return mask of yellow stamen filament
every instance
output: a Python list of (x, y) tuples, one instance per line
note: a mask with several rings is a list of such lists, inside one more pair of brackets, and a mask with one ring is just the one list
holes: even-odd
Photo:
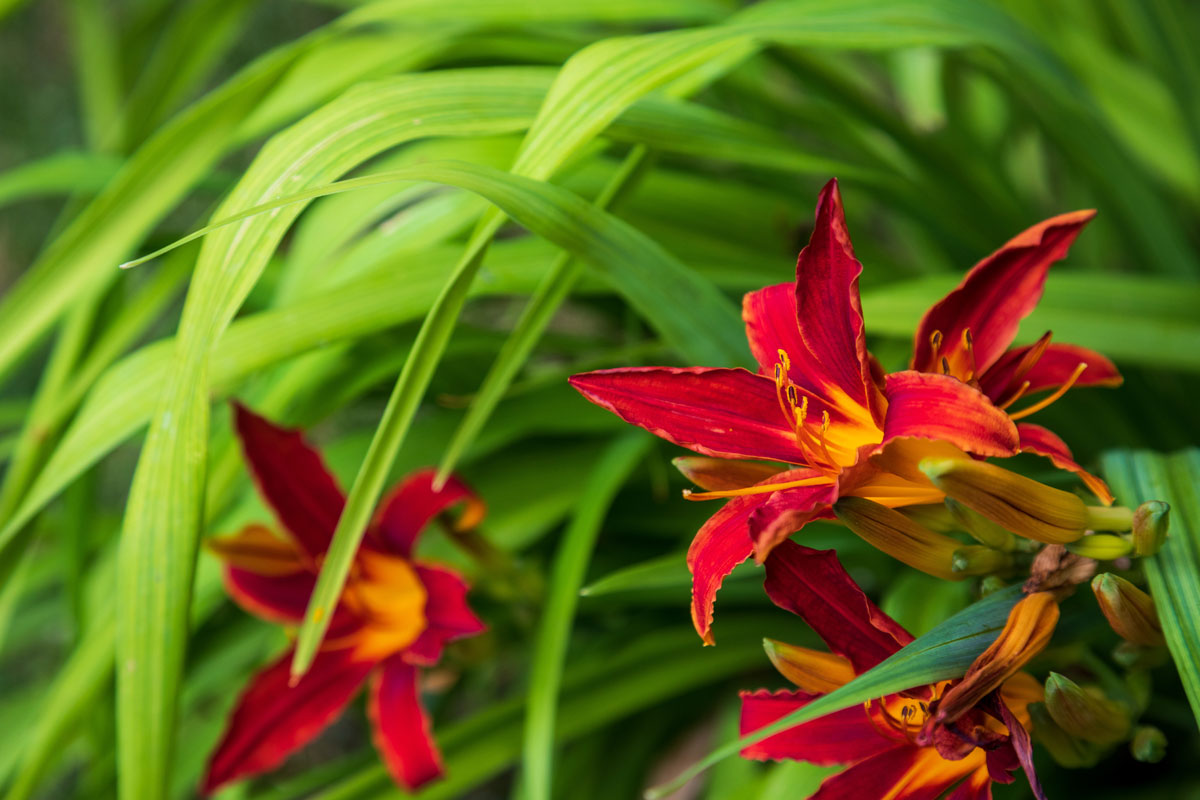
[[(775, 366), (775, 381), (779, 406), (786, 421), (792, 429), (795, 442), (803, 457), (805, 465), (828, 476), (837, 475), (838, 469), (825, 441), (825, 433), (828, 429), (829, 421), (828, 413), (823, 411), (823, 426), (819, 435), (812, 432), (806, 425), (809, 399), (807, 395), (801, 395), (796, 385), (787, 378), (791, 360), (781, 348), (778, 352), (779, 360)], [(824, 455), (824, 460), (817, 458), (818, 454)]]
[(974, 378), (976, 366), (975, 357), (973, 350), (973, 339), (969, 328), (963, 329), (962, 339), (962, 343), (968, 359), (968, 369), (966, 374), (963, 378), (963, 382), (969, 382)]
[(1031, 406), (1014, 413), (1010, 414), (1010, 418), (1015, 421), (1029, 416), (1049, 406), (1063, 396), (1072, 387), (1088, 366), (1086, 362), (1080, 362), (1068, 380), (1052, 394)]
[(1010, 397), (998, 406), (999, 409), (1004, 410), (1008, 408), (1024, 395), (1030, 386), (1030, 382), (1026, 379)]
[(760, 484), (740, 489), (705, 492), (694, 492), (690, 490), (683, 490), (683, 498), (690, 500), (697, 501), (748, 495), (764, 494), (787, 489), (831, 483), (827, 475), (821, 475), (797, 480), (770, 484)]

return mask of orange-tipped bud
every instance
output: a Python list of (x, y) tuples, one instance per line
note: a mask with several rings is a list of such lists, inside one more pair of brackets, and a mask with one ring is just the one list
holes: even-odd
[(723, 491), (741, 489), (761, 482), (783, 470), (781, 466), (763, 462), (724, 459), (702, 456), (682, 456), (674, 459), (672, 463), (688, 480), (707, 491)]
[(969, 576), (965, 573), (956, 572), (953, 567), (954, 554), (964, 546), (960, 541), (927, 529), (899, 512), (862, 497), (843, 497), (835, 504), (834, 511), (838, 519), (848, 528), (871, 545), (904, 563), (930, 575), (949, 580), (960, 580)]
[(1069, 734), (1102, 746), (1114, 744), (1125, 739), (1130, 733), (1131, 720), (1128, 711), (1117, 703), (1109, 699), (1096, 687), (1084, 688), (1062, 675), (1052, 672), (1046, 680), (1045, 689), (1045, 699), (1046, 709), (1060, 727)]
[(1069, 734), (1056, 723), (1045, 707), (1044, 703), (1032, 703), (1027, 707), (1033, 724), (1033, 737), (1044, 746), (1058, 764), (1067, 768), (1082, 768), (1094, 766), (1100, 759), (1103, 750), (1092, 743)]
[(1142, 646), (1159, 646), (1165, 642), (1153, 598), (1127, 580), (1111, 573), (1102, 573), (1092, 580), (1091, 586), (1101, 610), (1116, 633), (1128, 641)]
[(763, 644), (766, 654), (778, 671), (801, 690), (815, 694), (824, 694), (840, 687), (856, 677), (853, 668), (847, 659), (832, 653), (810, 649), (770, 639), (764, 639)]
[(1136, 760), (1146, 763), (1157, 763), (1165, 757), (1167, 746), (1167, 739), (1161, 730), (1152, 726), (1139, 726), (1136, 730), (1130, 744), (1131, 753)]
[(1132, 536), (1134, 553), (1140, 557), (1152, 556), (1161, 548), (1168, 534), (1170, 505), (1161, 501), (1148, 501), (1139, 506), (1134, 513), (1132, 524)]
[(213, 536), (204, 541), (206, 548), (227, 565), (259, 575), (274, 577), (294, 574), (305, 569), (304, 555), (292, 540), (278, 535), (265, 525), (249, 524), (236, 534), (229, 536)]
[(920, 462), (920, 469), (935, 485), (949, 496), (1005, 529), (1024, 537), (1047, 543), (1065, 544), (1081, 537), (1088, 526), (1089, 518), (1087, 506), (1080, 498), (989, 463), (968, 459), (930, 459)]
[(979, 655), (961, 680), (946, 691), (939, 703), (936, 718), (937, 723), (953, 722), (973, 707), (992, 691), (1001, 686), (1044, 648), (1050, 640), (1059, 617), (1059, 610), (1054, 595), (1049, 592), (1038, 592), (1025, 597), (1014, 606), (999, 636), (984, 652)]
[(1134, 550), (1134, 545), (1130, 540), (1122, 536), (1113, 534), (1091, 534), (1065, 546), (1068, 551), (1080, 556), (1100, 561), (1113, 560), (1131, 555)]

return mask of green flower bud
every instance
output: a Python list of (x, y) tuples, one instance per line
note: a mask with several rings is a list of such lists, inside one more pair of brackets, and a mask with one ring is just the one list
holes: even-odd
[(1170, 505), (1161, 501), (1148, 501), (1137, 508), (1133, 516), (1132, 529), (1132, 540), (1135, 554), (1142, 557), (1154, 555), (1160, 549), (1168, 534)]
[(1016, 538), (1011, 532), (952, 498), (948, 496), (945, 501), (945, 506), (965, 531), (985, 546), (999, 550), (1010, 551), (1016, 549)]
[(1128, 641), (1145, 646), (1158, 646), (1165, 643), (1153, 598), (1127, 580), (1111, 573), (1102, 573), (1093, 578), (1091, 586), (1101, 610), (1116, 633)]
[(1058, 673), (1051, 672), (1045, 684), (1045, 704), (1048, 711), (1060, 728), (1072, 735), (1102, 746), (1114, 744), (1126, 738), (1129, 734), (1131, 722), (1127, 711), (1120, 705), (1107, 698), (1103, 693), (1094, 687), (1084, 688)]
[(1095, 744), (1070, 735), (1059, 726), (1050, 715), (1043, 703), (1030, 703), (1028, 709), (1033, 725), (1033, 737), (1046, 748), (1056, 763), (1066, 768), (1084, 768), (1093, 766), (1098, 763), (1103, 750)]
[(1065, 546), (1068, 551), (1084, 557), (1102, 561), (1113, 560), (1131, 555), (1134, 549), (1133, 543), (1124, 537), (1113, 534), (1100, 533), (1088, 535)]
[(976, 545), (961, 547), (953, 552), (952, 567), (953, 572), (964, 575), (986, 575), (1007, 569), (1012, 566), (1012, 557), (1007, 553), (988, 547)]
[(1161, 730), (1152, 726), (1138, 726), (1130, 743), (1131, 752), (1135, 760), (1146, 763), (1157, 763), (1165, 757), (1167, 745), (1167, 739)]

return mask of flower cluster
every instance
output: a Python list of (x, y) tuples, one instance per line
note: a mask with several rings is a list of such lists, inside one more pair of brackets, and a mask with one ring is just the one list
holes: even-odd
[[(1064, 256), (1093, 211), (1054, 216), (1018, 235), (969, 271), (958, 287), (928, 310), (917, 328), (909, 368), (889, 373), (867, 349), (858, 282), (863, 267), (855, 257), (835, 180), (819, 193), (813, 236), (798, 257), (795, 281), (746, 294), (743, 306), (746, 335), (759, 369), (648, 367), (604, 370), (577, 375), (570, 382), (584, 397), (627, 421), (698, 454), (676, 458), (677, 466), (700, 490), (684, 492), (689, 500), (726, 500), (696, 534), (686, 558), (693, 578), (692, 619), (704, 643), (713, 644), (714, 601), (723, 579), (751, 555), (766, 567), (766, 592), (776, 605), (800, 615), (829, 645), (829, 653), (766, 640), (769, 659), (799, 690), (743, 693), (742, 733), (755, 732), (865, 673), (913, 639), (854, 585), (831, 551), (813, 551), (788, 540), (813, 520), (836, 519), (869, 543), (914, 568), (951, 581), (979, 575), (1001, 580), (1027, 574), (1024, 592), (999, 636), (960, 678), (917, 687), (792, 727), (745, 748), (745, 757), (850, 765), (824, 783), (816, 797), (988, 798), (994, 781), (1010, 782), (1014, 768), (1023, 766), (1036, 795), (1041, 797), (1029, 748), (1034, 715), (1041, 714), (1066, 739), (1093, 736), (1097, 718), (1112, 719), (1112, 701), (1086, 694), (1069, 707), (1053, 680), (1044, 687), (1021, 668), (1047, 645), (1058, 621), (1058, 600), (1095, 572), (1095, 560), (1152, 554), (1165, 534), (1166, 507), (1114, 508), (1107, 485), (1076, 463), (1068, 446), (1048, 428), (1023, 421), (1077, 386), (1117, 386), (1122, 376), (1105, 356), (1075, 345), (1052, 342), (1049, 331), (1031, 345), (1012, 347), (1020, 323), (1040, 301), (1049, 268)], [(1148, 596), (1114, 576), (1099, 576), (1093, 586), (1105, 616), (1128, 641), (1152, 646), (1162, 641)], [(1093, 504), (989, 462), (1025, 453), (1046, 457), (1055, 468), (1075, 474), (1094, 497)], [(1128, 734), (1128, 724), (1105, 741), (1109, 745)]]
[[(1105, 356), (1043, 336), (1030, 345), (1012, 347), (1020, 323), (1039, 302), (1050, 266), (1064, 257), (1092, 211), (1059, 215), (1024, 231), (978, 264), (920, 320), (908, 368), (889, 373), (868, 350), (858, 286), (862, 266), (854, 255), (836, 182), (830, 181), (818, 198), (814, 233), (797, 260), (796, 280), (746, 294), (742, 312), (757, 371), (723, 367), (644, 367), (575, 374), (570, 383), (588, 400), (693, 453), (674, 462), (695, 486), (686, 499), (724, 501), (697, 533), (686, 558), (692, 577), (691, 619), (704, 644), (714, 644), (714, 605), (720, 585), (736, 566), (752, 558), (765, 569), (765, 592), (774, 604), (801, 617), (829, 647), (826, 652), (766, 639), (767, 657), (795, 689), (742, 693), (742, 734), (761, 733), (743, 756), (846, 766), (824, 783), (816, 796), (981, 800), (1023, 768), (1036, 797), (1044, 797), (1032, 768), (1031, 733), (1067, 766), (1091, 763), (1122, 740), (1147, 761), (1163, 755), (1162, 733), (1133, 725), (1138, 708), (1053, 672), (1042, 684), (1025, 668), (1052, 640), (1062, 598), (1089, 579), (1100, 609), (1134, 660), (1164, 642), (1152, 598), (1117, 573), (1096, 574), (1096, 562), (1152, 555), (1166, 536), (1168, 508), (1152, 501), (1135, 510), (1116, 507), (1105, 482), (1083, 470), (1059, 436), (1026, 420), (1076, 386), (1116, 386), (1122, 377)], [(414, 558), (416, 539), (431, 520), (463, 505), (451, 527), (466, 532), (483, 518), (483, 504), (457, 477), (436, 488), (432, 471), (412, 473), (385, 499), (362, 544), (313, 666), (298, 683), (289, 682), (290, 650), (250, 681), (211, 760), (204, 791), (274, 767), (325, 728), (368, 682), (368, 709), (378, 749), (397, 783), (413, 791), (443, 771), (419, 690), (419, 669), (438, 663), (445, 643), (485, 629), (466, 603), (467, 585), (457, 573)], [(1019, 579), (1023, 585), (1000, 633), (962, 674), (881, 697), (768, 734), (763, 729), (865, 674), (913, 642), (913, 636), (872, 602), (830, 551), (807, 548), (790, 538), (814, 520), (835, 520), (878, 549), (913, 568), (950, 581), (982, 576), (984, 586)], [(283, 430), (239, 406), (234, 421), (253, 475), (279, 526), (250, 525), (234, 536), (209, 539), (232, 597), (250, 613), (289, 626), (302, 621), (345, 499), (320, 457), (296, 431)], [(995, 462), (1024, 453), (1040, 456), (1078, 479), (1092, 497), (1046, 486)]]

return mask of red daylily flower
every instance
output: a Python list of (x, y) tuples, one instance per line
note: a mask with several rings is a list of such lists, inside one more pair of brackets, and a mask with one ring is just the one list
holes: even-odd
[(707, 457), (676, 460), (683, 473), (708, 492), (690, 495), (692, 499), (731, 498), (699, 531), (689, 550), (688, 564), (693, 576), (692, 619), (705, 642), (710, 644), (714, 597), (725, 576), (753, 553), (761, 563), (771, 549), (811, 520), (832, 517), (832, 506), (839, 496), (858, 495), (892, 507), (941, 501), (944, 495), (921, 476), (914, 463), (907, 475), (883, 469), (870, 460), (888, 442), (902, 438), (946, 441), (975, 456), (1010, 456), (1020, 451), (1017, 427), (986, 396), (955, 376), (910, 370), (885, 375), (867, 350), (857, 281), (862, 269), (851, 246), (836, 180), (820, 192), (813, 235), (797, 260), (796, 283), (771, 286), (745, 295), (743, 311), (750, 347), (760, 367), (758, 374), (742, 369), (655, 367), (605, 370), (573, 376), (570, 383), (589, 400), (666, 439)]
[[(1022, 409), (1008, 412), (1014, 421), (1023, 419), (1053, 403), (1073, 386), (1118, 386), (1124, 380), (1111, 361), (1099, 353), (1076, 345), (1052, 343), (1049, 331), (1032, 345), (1010, 348), (1022, 319), (1029, 315), (1040, 301), (1050, 266), (1064, 257), (1084, 225), (1094, 217), (1095, 211), (1085, 210), (1055, 216), (1029, 228), (974, 266), (955, 289), (926, 312), (915, 335), (911, 368), (925, 372), (952, 375), (979, 388), (1003, 410), (1025, 397), (1053, 389), (1048, 396)], [(1047, 457), (1059, 468), (1076, 473), (1103, 502), (1111, 504), (1113, 497), (1102, 480), (1088, 473), (1074, 461), (1070, 449), (1058, 436), (1040, 425), (1018, 423), (1021, 450)]]
[[(293, 648), (259, 673), (246, 688), (211, 759), (201, 790), (206, 794), (231, 781), (271, 769), (309, 741), (337, 717), (366, 681), (370, 681), (368, 707), (375, 743), (394, 779), (410, 791), (443, 774), (440, 759), (418, 691), (418, 667), (436, 665), (445, 643), (486, 629), (466, 604), (468, 585), (454, 571), (413, 560), (411, 552), (423, 528), (437, 515), (457, 504), (466, 503), (458, 527), (471, 527), (483, 517), (483, 503), (460, 481), (452, 477), (440, 491), (433, 490), (434, 471), (426, 469), (410, 475), (386, 497), (361, 546), (326, 638), (309, 672), (295, 686), (288, 684)], [(234, 536), (210, 539), (210, 549), (225, 562), (224, 579), (229, 594), (247, 611), (270, 621), (294, 625), (301, 621), (346, 498), (318, 454), (296, 431), (284, 430), (237, 405), (234, 420), (252, 475), (283, 529), (278, 534), (264, 525), (250, 525)]]
[[(811, 800), (832, 800), (845, 797), (914, 800), (946, 796), (950, 800), (984, 800), (991, 797), (992, 782), (1010, 783), (1019, 764), (1029, 764), (1028, 704), (1041, 699), (1041, 684), (1024, 672), (1001, 677), (987, 687), (987, 699), (959, 712), (952, 726), (931, 725), (940, 698), (960, 682), (944, 681), (845, 709), (790, 728), (742, 750), (744, 758), (801, 761), (822, 765), (848, 765), (845, 770), (828, 778)], [(798, 691), (742, 692), (742, 735), (761, 729), (866, 671), (906, 645), (913, 637), (869, 600), (840, 565), (833, 551), (818, 551), (785, 541), (767, 559), (765, 589), (775, 604), (802, 617), (830, 647), (831, 654), (767, 640), (768, 655), (782, 674), (799, 687)], [(1039, 795), (1035, 776), (1029, 778)]]

